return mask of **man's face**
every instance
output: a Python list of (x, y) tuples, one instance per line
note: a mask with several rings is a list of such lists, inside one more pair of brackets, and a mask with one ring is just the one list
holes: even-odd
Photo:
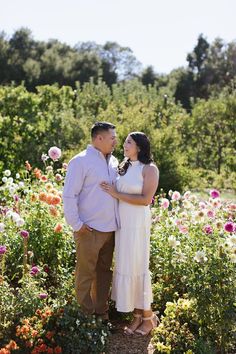
[(116, 133), (115, 129), (110, 129), (107, 131), (105, 131), (100, 134), (100, 143), (101, 149), (104, 154), (108, 154), (112, 153), (117, 143)]

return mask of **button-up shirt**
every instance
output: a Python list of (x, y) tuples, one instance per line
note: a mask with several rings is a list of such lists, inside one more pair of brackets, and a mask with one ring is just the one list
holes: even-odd
[(106, 158), (102, 153), (91, 145), (88, 145), (87, 149), (77, 155), (69, 162), (65, 182), (63, 193), (64, 215), (68, 224), (72, 226), (73, 230), (78, 231), (84, 223), (92, 228), (102, 232), (116, 231), (119, 226), (118, 205), (117, 200), (102, 190), (100, 184), (104, 181), (111, 183), (115, 183), (117, 176), (117, 171), (118, 161), (114, 156), (110, 155)]

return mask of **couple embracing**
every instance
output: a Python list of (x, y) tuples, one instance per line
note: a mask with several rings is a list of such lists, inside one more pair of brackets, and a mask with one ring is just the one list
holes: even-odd
[[(151, 215), (149, 206), (156, 191), (158, 184), (159, 173), (157, 167), (152, 163), (149, 140), (145, 134), (140, 132), (133, 132), (128, 135), (124, 143), (124, 159), (119, 165), (116, 158), (112, 154), (117, 143), (115, 126), (107, 122), (96, 122), (91, 129), (91, 145), (88, 145), (87, 149), (75, 156), (69, 163), (63, 193), (64, 212), (66, 220), (73, 228), (76, 247), (76, 256), (75, 287), (77, 300), (83, 312), (88, 315), (94, 314), (108, 321), (108, 299), (112, 282), (111, 297), (118, 311), (123, 312), (133, 312), (133, 320), (124, 330), (125, 334), (130, 335), (137, 333), (141, 335), (147, 335), (157, 325), (158, 319), (151, 309), (152, 296), (151, 281), (149, 269), (149, 258)], [(111, 269), (114, 247), (114, 268), (113, 277)]]

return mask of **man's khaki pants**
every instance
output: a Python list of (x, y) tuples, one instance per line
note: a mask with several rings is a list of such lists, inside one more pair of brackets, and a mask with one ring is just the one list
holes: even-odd
[(108, 300), (112, 276), (111, 268), (114, 246), (114, 232), (102, 232), (94, 230), (90, 231), (87, 230), (83, 233), (75, 238), (76, 248), (76, 255), (75, 286), (76, 296), (77, 300), (80, 305), (83, 312), (88, 315), (93, 313), (102, 315), (105, 318), (108, 311)]

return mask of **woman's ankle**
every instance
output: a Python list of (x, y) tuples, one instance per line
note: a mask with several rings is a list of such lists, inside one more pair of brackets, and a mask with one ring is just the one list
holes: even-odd
[(134, 315), (139, 315), (143, 316), (143, 310), (139, 309), (134, 309), (133, 314)]
[(149, 310), (143, 310), (143, 318), (148, 318), (152, 317), (154, 313), (153, 312), (151, 309)]

